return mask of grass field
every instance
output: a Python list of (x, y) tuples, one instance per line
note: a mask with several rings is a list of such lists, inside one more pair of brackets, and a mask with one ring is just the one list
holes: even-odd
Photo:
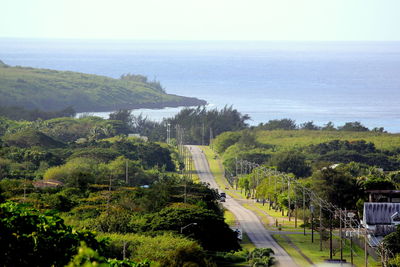
[[(307, 255), (308, 259), (309, 257), (313, 263), (320, 263), (329, 258), (329, 242), (325, 241), (323, 244), (323, 249), (324, 250), (320, 251), (319, 235), (317, 234), (315, 237), (314, 243), (310, 243), (310, 235), (305, 236), (300, 234), (287, 234), (291, 242), (300, 249), (303, 254)], [(275, 233), (274, 237), (283, 248), (295, 259), (301, 261), (300, 257), (304, 259), (287, 241), (282, 235), (276, 234)], [(354, 264), (361, 267), (365, 266), (364, 259), (364, 251), (359, 247), (354, 245)], [(334, 252), (333, 259), (340, 259), (339, 242), (339, 237), (334, 237)], [(343, 258), (350, 262), (350, 245), (347, 239), (343, 247)], [(382, 266), (377, 262), (371, 257), (369, 257), (369, 262), (368, 266), (373, 267)], [(311, 266), (307, 261), (300, 266)]]
[(290, 131), (286, 130), (276, 130), (272, 131), (257, 131), (257, 140), (262, 143), (276, 145), (278, 150), (287, 150), (295, 148), (304, 147), (313, 144), (317, 144), (334, 140), (347, 140), (351, 141), (358, 140), (363, 140), (374, 143), (376, 148), (389, 150), (400, 146), (400, 134), (394, 134), (371, 132), (360, 132), (338, 131), (321, 131), (299, 130), (294, 130)]

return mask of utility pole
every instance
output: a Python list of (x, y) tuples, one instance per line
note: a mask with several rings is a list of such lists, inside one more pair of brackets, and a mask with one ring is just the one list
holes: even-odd
[(213, 143), (212, 145), (213, 135), (212, 129), (210, 126), (210, 137), (209, 144), (211, 149), (213, 150)]
[(170, 145), (170, 137), (171, 139), (170, 132), (170, 124), (168, 121), (167, 126), (167, 144)]
[(295, 193), (295, 198), (294, 202), (295, 202), (294, 206), (295, 210), (295, 228), (297, 228), (298, 211), (297, 206), (297, 196)]
[(203, 121), (202, 126), (202, 146), (204, 146), (205, 131), (205, 126)]
[(126, 175), (126, 183), (128, 187), (129, 184), (128, 169), (128, 159), (126, 159), (125, 173)]
[(306, 224), (305, 219), (305, 191), (303, 187), (303, 232), (305, 237), (306, 233), (306, 229), (305, 222)]
[[(351, 259), (351, 263), (353, 266), (353, 238), (352, 240), (353, 232), (351, 231), (349, 231), (350, 235), (350, 245)], [(346, 211), (346, 217), (349, 217), (349, 225), (351, 230), (352, 228), (352, 219), (355, 215), (355, 214), (351, 212), (347, 212), (347, 209)]]
[(320, 212), (319, 216), (320, 226), (320, 251), (322, 251), (322, 206), (320, 203)]
[(291, 206), (290, 191), (290, 180), (288, 180), (288, 208), (289, 222), (291, 221)]
[(342, 263), (343, 261), (343, 248), (342, 231), (342, 211), (340, 208), (339, 213), (339, 221), (340, 227), (339, 231), (340, 230), (339, 234), (340, 240), (340, 258)]
[(332, 212), (330, 212), (330, 258), (332, 261), (333, 255), (333, 245), (332, 240), (333, 236), (332, 233), (333, 229), (332, 220)]
[(365, 258), (365, 267), (368, 267), (368, 241), (367, 243), (368, 235), (367, 228), (365, 228), (364, 242)]
[(187, 201), (187, 181), (185, 178), (184, 187), (184, 203), (188, 202)]
[(311, 237), (312, 243), (314, 243), (314, 207), (311, 203), (310, 207), (311, 215), (311, 232), (312, 230)]

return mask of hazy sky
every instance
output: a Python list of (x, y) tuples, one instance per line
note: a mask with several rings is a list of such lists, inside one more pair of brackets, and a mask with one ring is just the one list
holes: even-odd
[(113, 39), (198, 40), (391, 40), (400, 40), (400, 0), (32, 0), (31, 0), (0, 0), (0, 37), (90, 38)]

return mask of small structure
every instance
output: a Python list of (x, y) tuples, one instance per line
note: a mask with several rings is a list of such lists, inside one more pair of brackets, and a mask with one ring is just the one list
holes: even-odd
[(369, 202), (381, 202), (396, 203), (400, 203), (400, 190), (368, 190), (365, 192), (369, 194)]
[(390, 233), (395, 231), (398, 224), (400, 224), (400, 203), (380, 202), (365, 202), (364, 205), (363, 217), (362, 224), (368, 231), (371, 235), (376, 237), (376, 240), (370, 240), (372, 245), (375, 245), (383, 239), (383, 237)]

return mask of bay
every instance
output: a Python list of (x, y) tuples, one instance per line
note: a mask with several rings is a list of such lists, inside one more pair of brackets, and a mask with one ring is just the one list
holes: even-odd
[[(273, 119), (292, 118), (298, 123), (312, 120), (319, 126), (331, 121), (337, 126), (349, 121), (360, 121), (369, 128), (382, 127), (391, 132), (400, 132), (400, 108), (398, 104), (400, 97), (400, 42), (270, 42), (216, 41), (135, 41), (18, 39), (4, 39), (0, 40), (0, 59), (7, 64), (84, 72), (117, 78), (124, 73), (142, 74), (161, 81), (168, 93), (203, 98), (209, 103), (209, 108), (220, 108), (231, 105), (238, 110), (251, 116), (253, 125)], [(181, 108), (168, 108), (160, 110), (136, 110), (135, 114), (142, 113), (156, 120), (176, 114)], [(108, 113), (93, 113), (105, 117)]]

